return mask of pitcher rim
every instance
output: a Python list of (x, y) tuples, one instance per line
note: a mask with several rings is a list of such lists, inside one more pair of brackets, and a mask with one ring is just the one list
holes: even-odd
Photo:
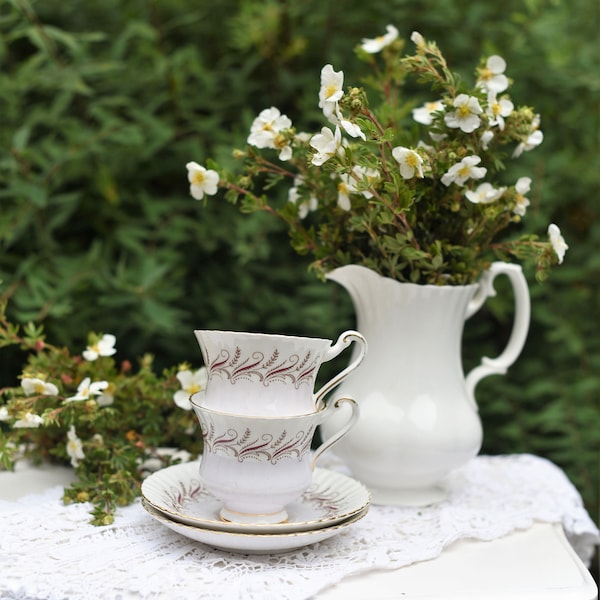
[(326, 279), (342, 285), (344, 284), (331, 275), (336, 271), (341, 271), (345, 269), (358, 269), (369, 272), (381, 280), (388, 281), (407, 286), (423, 289), (429, 288), (432, 289), (465, 289), (471, 287), (477, 287), (481, 284), (479, 280), (468, 284), (442, 284), (438, 285), (434, 284), (423, 284), (405, 281), (400, 281), (391, 277), (383, 275), (371, 268), (363, 265), (355, 264), (349, 264), (336, 267), (325, 274)]

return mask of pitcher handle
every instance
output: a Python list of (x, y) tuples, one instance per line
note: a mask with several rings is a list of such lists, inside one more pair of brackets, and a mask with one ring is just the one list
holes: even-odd
[(528, 286), (520, 265), (501, 262), (493, 262), (489, 270), (482, 275), (479, 289), (467, 309), (467, 318), (476, 312), (482, 305), (488, 297), (496, 296), (496, 292), (493, 287), (493, 282), (497, 275), (504, 274), (509, 278), (514, 292), (515, 307), (513, 327), (506, 347), (502, 353), (495, 358), (483, 357), (480, 365), (472, 369), (466, 378), (466, 385), (469, 398), (477, 410), (474, 394), (475, 386), (485, 377), (495, 374), (503, 375), (518, 357), (522, 350), (526, 340), (530, 322), (530, 299)]
[(356, 331), (349, 330), (342, 333), (335, 344), (328, 349), (322, 360), (324, 362), (331, 360), (337, 356), (353, 342), (357, 342), (358, 346), (358, 352), (354, 354), (354, 357), (348, 366), (321, 387), (314, 397), (314, 403), (317, 408), (321, 406), (324, 396), (336, 386), (354, 370), (362, 362), (367, 350), (367, 342), (363, 335)]
[(350, 406), (352, 411), (348, 420), (341, 429), (340, 429), (321, 444), (314, 452), (312, 463), (312, 469), (314, 470), (316, 463), (325, 451), (330, 448), (342, 438), (355, 424), (359, 416), (359, 405), (352, 397), (342, 397), (329, 404), (327, 408), (323, 412), (329, 415), (330, 411), (339, 409), (342, 405), (342, 403), (348, 403)]

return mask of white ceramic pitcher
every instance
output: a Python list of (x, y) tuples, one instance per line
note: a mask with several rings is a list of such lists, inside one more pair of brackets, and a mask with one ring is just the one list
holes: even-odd
[[(521, 352), (529, 328), (530, 306), (528, 287), (520, 266), (498, 262), (491, 265), (478, 284), (462, 286), (438, 286), (403, 283), (381, 276), (367, 268), (355, 265), (345, 266), (332, 271), (327, 277), (347, 288), (355, 307), (358, 329), (369, 342), (369, 351), (363, 363), (341, 385), (335, 394), (352, 396), (359, 402), (361, 413), (356, 426), (336, 447), (335, 451), (350, 467), (354, 476), (370, 488), (375, 503), (390, 504), (425, 505), (442, 499), (445, 495), (443, 480), (454, 469), (461, 466), (478, 453), (482, 443), (482, 428), (474, 396), (475, 385), (485, 376), (505, 373)], [(508, 276), (515, 294), (515, 316), (511, 337), (505, 350), (496, 359), (483, 358), (480, 365), (464, 377), (461, 358), (461, 339), (465, 320), (477, 311), (488, 297), (495, 294), (492, 283), (499, 274)], [(325, 436), (337, 428), (341, 414), (336, 414), (320, 427)]]

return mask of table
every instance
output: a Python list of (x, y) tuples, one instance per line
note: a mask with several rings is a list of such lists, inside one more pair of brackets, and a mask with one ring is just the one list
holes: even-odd
[[(331, 585), (322, 587), (310, 597), (316, 600), (386, 600), (397, 599), (442, 600), (474, 599), (481, 600), (595, 600), (598, 596), (597, 587), (585, 566), (567, 540), (562, 522), (540, 522), (488, 541), (466, 538), (457, 540), (447, 545), (439, 555), (434, 558), (398, 568), (374, 568), (366, 564), (362, 573), (358, 566), (354, 573)], [(26, 494), (46, 493), (56, 485), (66, 485), (73, 479), (72, 470), (57, 467), (21, 465), (15, 473), (0, 472), (0, 499), (8, 501), (0, 504), (0, 516), (7, 507), (14, 509), (19, 505), (12, 503)], [(123, 509), (135, 517), (130, 532), (136, 532), (142, 522), (146, 526), (142, 509), (138, 505)], [(264, 590), (257, 591), (255, 596), (239, 590), (239, 597), (252, 598), (285, 597), (275, 592), (271, 596)], [(80, 538), (82, 546), (65, 551), (67, 559), (87, 550), (86, 538)], [(170, 591), (166, 574), (164, 591), (155, 589), (156, 597), (177, 598)], [(30, 506), (37, 507), (35, 499), (43, 496), (29, 496), (29, 504), (21, 499), (23, 512)], [(593, 542), (598, 540), (596, 530), (588, 524), (586, 533)], [(7, 557), (2, 555), (2, 542), (0, 537), (0, 569), (4, 574)], [(121, 598), (144, 598), (143, 589), (129, 595), (124, 593)], [(47, 598), (43, 595), (33, 595), (29, 592), (9, 598)], [(216, 551), (215, 562), (226, 560), (228, 553)], [(4, 584), (0, 579), (0, 597), (4, 597)], [(85, 520), (85, 514), (79, 510), (76, 519)], [(187, 542), (181, 542), (182, 553), (187, 551)], [(168, 538), (170, 544), (178, 544), (180, 540)], [(56, 500), (61, 497), (58, 489), (52, 497)], [(208, 597), (194, 590), (195, 597)], [(74, 513), (78, 511), (78, 507), (68, 507)], [(235, 555), (229, 555), (228, 560), (235, 561)], [(249, 571), (247, 578), (257, 575)], [(100, 593), (97, 597), (111, 597)], [(43, 594), (43, 584), (39, 591)], [(223, 567), (215, 565), (216, 570)]]

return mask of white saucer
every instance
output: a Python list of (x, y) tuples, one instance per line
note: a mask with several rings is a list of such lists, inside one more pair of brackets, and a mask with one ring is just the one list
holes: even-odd
[(348, 519), (337, 524), (309, 531), (303, 531), (284, 533), (266, 533), (258, 534), (229, 531), (219, 531), (188, 525), (172, 520), (142, 499), (142, 506), (152, 517), (173, 531), (191, 539), (205, 544), (217, 549), (246, 554), (267, 554), (290, 551), (296, 549), (325, 540), (339, 533), (352, 524), (364, 517), (368, 511), (368, 506)]
[(219, 514), (222, 503), (203, 487), (198, 476), (199, 462), (191, 462), (171, 466), (156, 472), (143, 481), (141, 490), (143, 499), (153, 508), (164, 514), (169, 519), (184, 524), (210, 530), (234, 533), (276, 534), (312, 531), (334, 525), (348, 519), (369, 507), (370, 493), (363, 484), (343, 474), (324, 469), (316, 468), (313, 474), (313, 481), (310, 487), (299, 500), (286, 506), (289, 518), (286, 522), (273, 524), (247, 524), (228, 522), (220, 519)]

